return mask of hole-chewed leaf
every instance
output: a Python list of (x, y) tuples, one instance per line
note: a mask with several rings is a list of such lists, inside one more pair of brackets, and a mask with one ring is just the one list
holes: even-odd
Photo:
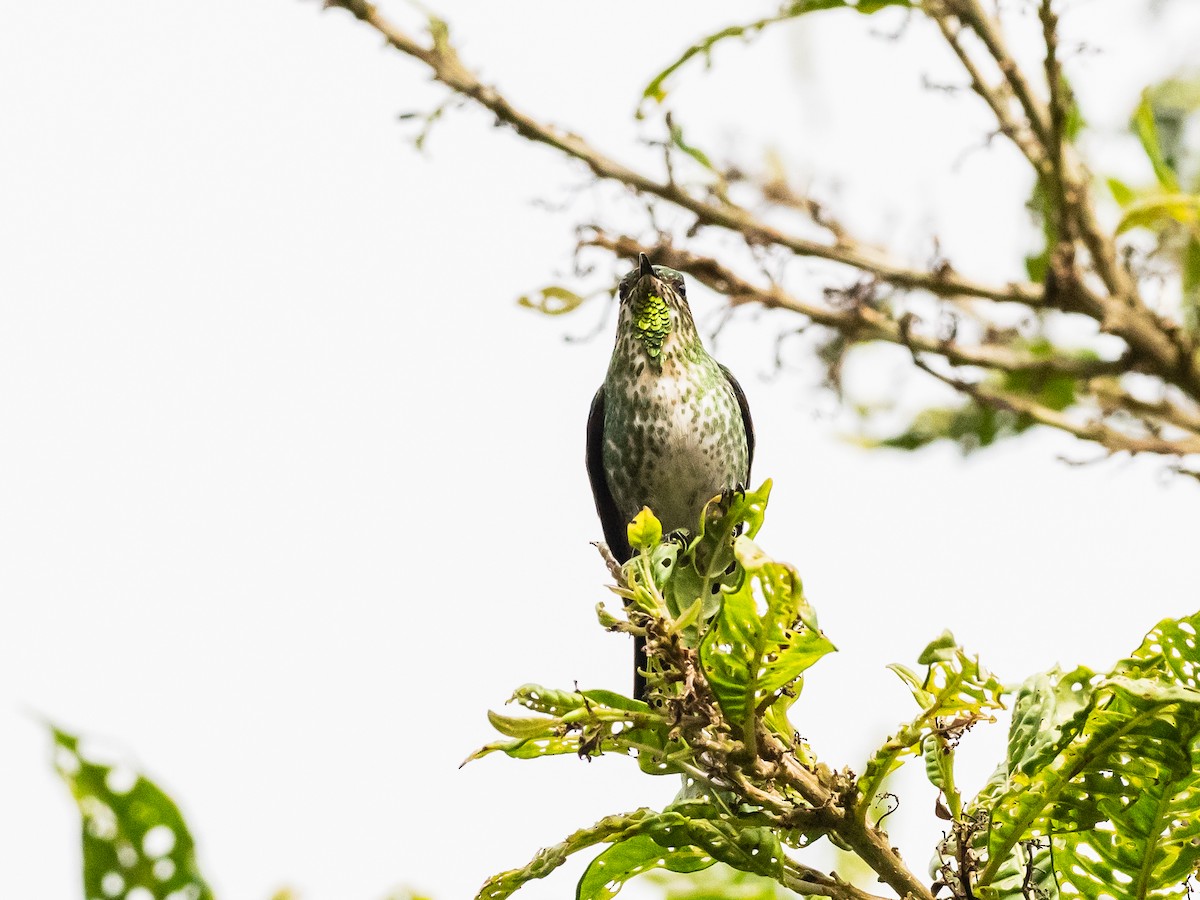
[(80, 745), (80, 738), (53, 727), (55, 768), (71, 790), (82, 815), (83, 877), (86, 897), (148, 897), (160, 900), (212, 900), (212, 892), (200, 873), (195, 857), (194, 842), (178, 807), (155, 783), (125, 767), (105, 765), (90, 758)]

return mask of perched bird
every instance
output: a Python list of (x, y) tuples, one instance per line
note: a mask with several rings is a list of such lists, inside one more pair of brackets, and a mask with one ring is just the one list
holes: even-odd
[[(614, 349), (604, 382), (593, 398), (587, 429), (587, 468), (606, 543), (619, 562), (631, 558), (626, 526), (643, 507), (649, 507), (662, 523), (664, 531), (695, 530), (705, 503), (716, 495), (748, 486), (755, 439), (746, 397), (735, 377), (705, 351), (688, 305), (682, 273), (666, 267), (654, 266), (643, 252), (638, 267), (623, 278), (619, 287), (620, 308)], [(634, 697), (645, 699), (645, 640), (636, 639)]]

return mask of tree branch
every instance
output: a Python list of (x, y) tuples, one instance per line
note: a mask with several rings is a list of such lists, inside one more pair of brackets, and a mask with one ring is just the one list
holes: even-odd
[[(1037, 96), (1006, 46), (999, 23), (984, 10), (979, 0), (927, 0), (923, 9), (935, 19), (949, 45), (972, 80), (973, 89), (990, 107), (1002, 132), (1016, 144), (1052, 192), (1054, 209), (1049, 211), (1058, 226), (1060, 245), (1052, 250), (1043, 304), (1066, 312), (1081, 312), (1097, 321), (1104, 332), (1124, 338), (1134, 355), (1164, 380), (1178, 386), (1193, 398), (1200, 399), (1200, 370), (1196, 342), (1175, 325), (1146, 307), (1135, 281), (1120, 262), (1113, 238), (1098, 222), (1091, 198), (1091, 177), (1064, 133), (1068, 111), (1057, 45), (1057, 19), (1048, 0), (1042, 0), (1039, 10), (1046, 47), (1045, 67), (1050, 99), (1049, 106)], [(990, 86), (961, 43), (961, 32), (964, 27), (976, 35), (1001, 73), (1004, 89)], [(1082, 243), (1107, 294), (1090, 290), (1075, 267), (1073, 239)], [(1011, 94), (1023, 113), (1021, 121), (1014, 119), (1006, 98)], [(950, 15), (960, 24), (951, 24)]]
[(945, 0), (948, 6), (961, 21), (977, 35), (998, 67), (1002, 76), (1022, 109), (1032, 133), (1043, 147), (1048, 146), (1050, 134), (1049, 117), (1044, 105), (1034, 92), (1006, 46), (999, 25), (983, 8), (979, 0)]
[(1037, 355), (1000, 343), (971, 345), (905, 332), (901, 322), (872, 307), (860, 305), (847, 309), (836, 309), (799, 300), (775, 285), (765, 289), (750, 283), (716, 260), (667, 244), (646, 245), (629, 236), (613, 236), (597, 231), (580, 241), (580, 246), (599, 247), (634, 262), (643, 251), (659, 263), (688, 274), (712, 289), (728, 297), (733, 305), (757, 303), (767, 308), (785, 309), (803, 315), (815, 323), (841, 332), (857, 342), (882, 341), (905, 346), (941, 356), (955, 365), (976, 366), (999, 371), (1057, 374), (1083, 378), (1124, 373), (1130, 369), (1129, 359), (1104, 360), (1060, 355)]
[(917, 367), (983, 405), (1026, 416), (1034, 421), (1069, 433), (1081, 439), (1097, 443), (1113, 452), (1146, 453), (1176, 456), (1200, 453), (1200, 437), (1190, 437), (1170, 440), (1152, 435), (1138, 437), (1113, 428), (1101, 420), (1084, 423), (1073, 422), (1067, 415), (1038, 403), (1030, 398), (973, 383), (939, 372), (914, 353), (913, 360)]
[(807, 867), (788, 859), (785, 863), (784, 871), (780, 883), (785, 887), (804, 896), (821, 896), (835, 898), (835, 900), (884, 900), (886, 899), (862, 890), (844, 881), (827, 876), (817, 870)]
[(1041, 145), (1027, 123), (1014, 116), (1010, 103), (1012, 99), (1011, 91), (1003, 84), (994, 86), (989, 83), (962, 42), (963, 26), (947, 6), (937, 0), (931, 0), (926, 6), (926, 11), (938, 26), (944, 38), (970, 79), (972, 90), (987, 104), (997, 122), (1000, 132), (1010, 139), (1028, 160), (1035, 170), (1041, 172), (1046, 164)]
[(1042, 287), (1036, 284), (1015, 282), (1001, 287), (968, 280), (947, 267), (932, 272), (914, 269), (895, 262), (862, 243), (847, 239), (831, 246), (784, 232), (754, 217), (750, 212), (731, 203), (714, 203), (696, 198), (671, 181), (661, 182), (634, 170), (601, 153), (580, 136), (539, 121), (516, 108), (495, 89), (482, 83), (463, 65), (454, 48), (443, 38), (435, 39), (431, 47), (425, 47), (383, 17), (374, 6), (362, 0), (325, 0), (325, 6), (344, 8), (382, 34), (390, 46), (426, 64), (436, 80), (482, 105), (525, 138), (551, 147), (584, 163), (597, 178), (616, 181), (639, 193), (660, 198), (695, 214), (698, 224), (714, 226), (737, 232), (749, 243), (778, 245), (800, 256), (824, 259), (868, 272), (899, 288), (924, 290), (938, 296), (966, 296), (1038, 306), (1042, 299)]

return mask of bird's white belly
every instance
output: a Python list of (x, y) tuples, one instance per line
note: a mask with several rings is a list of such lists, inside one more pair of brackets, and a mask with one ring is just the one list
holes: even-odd
[(714, 385), (712, 378), (703, 383), (673, 372), (665, 377), (646, 372), (635, 383), (632, 421), (627, 423), (643, 440), (623, 448), (608, 447), (624, 456), (632, 476), (629, 483), (641, 489), (614, 490), (614, 499), (623, 515), (630, 519), (643, 506), (650, 506), (667, 531), (679, 529), (695, 530), (703, 504), (723, 491), (737, 486), (746, 476), (745, 436), (740, 434), (741, 453), (731, 452), (731, 445), (738, 441), (727, 432), (731, 422), (741, 427), (740, 409), (722, 374)]

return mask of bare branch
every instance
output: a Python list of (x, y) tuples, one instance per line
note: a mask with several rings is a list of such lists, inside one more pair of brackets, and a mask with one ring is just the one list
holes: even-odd
[(1194, 407), (1188, 409), (1164, 397), (1154, 402), (1144, 401), (1121, 389), (1119, 383), (1110, 379), (1102, 379), (1089, 384), (1089, 392), (1103, 411), (1109, 413), (1120, 411), (1142, 420), (1155, 422), (1200, 435), (1200, 411)]
[(835, 900), (885, 900), (883, 898), (860, 889), (838, 878), (828, 876), (821, 872), (789, 859), (785, 861), (783, 877), (780, 881), (783, 886), (804, 896), (821, 896), (835, 898)]
[(1035, 170), (1041, 171), (1047, 166), (1042, 146), (1026, 122), (1014, 114), (1011, 106), (1012, 98), (1011, 90), (1005, 85), (991, 85), (985, 77), (963, 43), (963, 27), (947, 6), (937, 0), (933, 0), (925, 6), (928, 14), (934, 19), (947, 43), (970, 78), (972, 90), (987, 104), (997, 122), (1000, 132), (1010, 139), (1029, 161)]
[(845, 227), (834, 217), (824, 205), (812, 197), (795, 190), (780, 172), (760, 183), (759, 188), (764, 198), (772, 203), (800, 211), (810, 218), (814, 223), (828, 231), (838, 246), (854, 242)]
[(632, 261), (643, 251), (658, 262), (690, 275), (714, 290), (728, 297), (733, 305), (756, 303), (768, 308), (786, 309), (805, 316), (815, 323), (842, 332), (857, 342), (883, 341), (942, 356), (954, 365), (976, 366), (1000, 371), (1057, 374), (1083, 378), (1119, 374), (1130, 370), (1129, 359), (1102, 360), (1060, 355), (1035, 355), (1002, 343), (968, 344), (906, 332), (903, 323), (872, 307), (860, 304), (846, 309), (836, 309), (799, 300), (775, 285), (765, 289), (747, 281), (713, 258), (698, 255), (665, 243), (648, 246), (629, 236), (611, 237), (601, 231), (581, 240), (581, 246), (599, 247)]
[(979, 0), (945, 0), (948, 6), (961, 21), (977, 35), (998, 67), (1005, 81), (1021, 108), (1033, 133), (1043, 147), (1048, 146), (1050, 130), (1048, 113), (1044, 104), (1036, 95), (1006, 46), (1000, 26), (983, 8)]
[(1052, 8), (1053, 0), (1040, 0), (1039, 15), (1043, 28), (1043, 39), (1046, 50), (1044, 64), (1050, 99), (1049, 109), (1050, 125), (1046, 143), (1052, 176), (1049, 181), (1055, 197), (1056, 231), (1059, 241), (1069, 241), (1072, 237), (1068, 213), (1072, 205), (1068, 195), (1065, 172), (1064, 151), (1067, 140), (1066, 132), (1069, 113), (1069, 99), (1066, 85), (1058, 58), (1058, 19)]

